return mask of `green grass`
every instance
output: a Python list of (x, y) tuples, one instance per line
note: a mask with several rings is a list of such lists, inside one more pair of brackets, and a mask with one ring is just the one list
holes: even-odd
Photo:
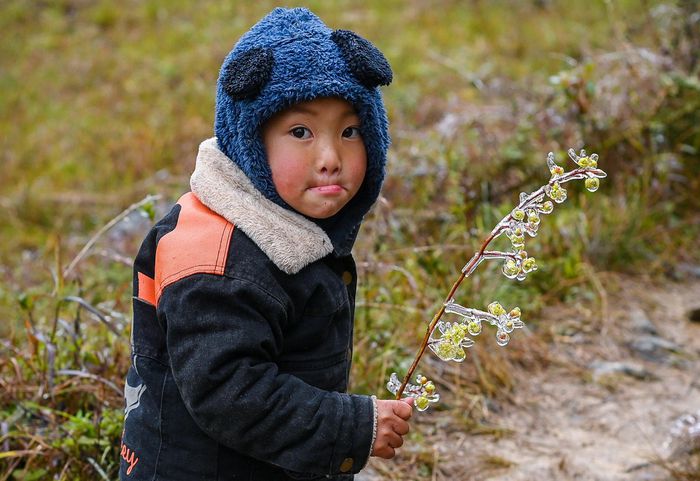
[[(353, 391), (382, 395), (390, 371), (405, 372), (428, 322), (462, 268), (494, 224), (514, 206), (520, 191), (533, 191), (549, 178), (544, 159), (550, 149), (563, 161), (567, 147), (585, 147), (600, 154), (600, 166), (610, 174), (596, 195), (569, 183), (569, 200), (543, 219), (539, 235), (526, 246), (541, 268), (521, 284), (504, 280), (499, 265), (485, 263), (459, 291), (457, 302), (481, 308), (496, 298), (507, 307), (518, 305), (536, 332), (538, 309), (550, 302), (599, 302), (591, 273), (608, 270), (666, 275), (677, 261), (700, 262), (697, 250), (700, 179), (700, 83), (692, 55), (700, 39), (697, 27), (685, 24), (692, 2), (388, 1), (303, 2), (334, 28), (351, 29), (372, 40), (387, 55), (396, 76), (393, 84), (384, 90), (393, 139), (384, 199), (367, 218), (355, 252), (360, 270)], [(60, 274), (93, 234), (126, 207), (153, 192), (164, 196), (154, 207), (159, 215), (187, 188), (198, 143), (212, 134), (215, 85), (220, 63), (240, 35), (278, 3), (270, 2), (103, 1), (69, 0), (46, 2), (7, 0), (0, 7), (0, 237), (0, 391), (0, 421), (7, 422), (8, 434), (0, 436), (0, 479), (26, 480), (64, 474), (62, 479), (97, 479), (101, 469), (110, 480), (115, 476), (122, 401), (118, 391), (127, 368), (131, 286), (130, 261), (151, 222), (134, 214), (102, 237), (69, 278)], [(459, 372), (458, 395), (444, 404), (461, 412), (460, 399), (500, 398), (513, 387), (509, 365), (546, 361), (546, 349), (533, 338), (500, 351), (486, 334), (475, 350), (478, 362), (466, 362)], [(120, 333), (114, 333), (70, 296), (96, 307)], [(85, 370), (97, 379), (55, 374), (61, 370)], [(465, 430), (489, 422), (464, 414)]]

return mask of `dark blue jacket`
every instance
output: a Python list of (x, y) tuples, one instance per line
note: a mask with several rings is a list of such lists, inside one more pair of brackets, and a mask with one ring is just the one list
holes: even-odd
[[(132, 334), (132, 366), (128, 373), (125, 394), (127, 402), (120, 474), (121, 480), (268, 480), (307, 479), (356, 473), (364, 466), (370, 454), (375, 411), (371, 397), (346, 394), (352, 351), (356, 272), (352, 257), (334, 255), (329, 240), (316, 232), (313, 223), (294, 213), (292, 221), (275, 218), (282, 208), (260, 197), (234, 165), (221, 154), (212, 139), (202, 144), (192, 182), (194, 193), (185, 194), (168, 214), (148, 234), (136, 258), (134, 268), (134, 316)], [(319, 248), (306, 258), (309, 249), (295, 249), (293, 245), (305, 243), (295, 238), (306, 228)], [(296, 221), (303, 230), (292, 234), (284, 230)], [(270, 237), (267, 222), (277, 223), (278, 232)], [(273, 244), (286, 236), (286, 244)], [(236, 201), (224, 198), (233, 192)]]

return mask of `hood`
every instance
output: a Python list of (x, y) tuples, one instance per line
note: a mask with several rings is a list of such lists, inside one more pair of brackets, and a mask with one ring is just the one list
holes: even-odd
[(261, 125), (276, 113), (294, 104), (320, 97), (340, 97), (353, 105), (360, 119), (360, 128), (367, 154), (367, 169), (363, 183), (357, 195), (337, 214), (328, 220), (312, 220), (328, 234), (337, 255), (345, 255), (350, 252), (362, 219), (376, 200), (385, 176), (386, 154), (390, 142), (387, 119), (379, 88), (391, 82), (392, 72), (386, 59), (376, 47), (355, 33), (345, 30), (332, 30), (310, 11), (302, 8), (289, 9), (277, 8), (244, 34), (223, 62), (217, 85), (215, 132), (219, 148), (248, 178), (254, 187), (272, 202), (288, 210), (292, 210), (276, 192), (261, 136)]

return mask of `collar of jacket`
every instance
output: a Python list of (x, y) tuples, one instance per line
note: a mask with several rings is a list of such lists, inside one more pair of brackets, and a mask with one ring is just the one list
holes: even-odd
[(279, 269), (288, 274), (295, 274), (303, 268), (333, 252), (333, 246), (329, 238), (320, 226), (297, 213), (286, 209), (272, 202), (256, 189), (240, 168), (220, 150), (215, 137), (205, 140), (200, 144), (195, 169), (190, 180), (191, 191), (206, 206), (242, 230), (268, 257)]

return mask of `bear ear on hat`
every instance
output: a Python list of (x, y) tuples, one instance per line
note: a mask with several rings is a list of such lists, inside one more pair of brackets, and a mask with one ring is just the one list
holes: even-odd
[(339, 47), (341, 54), (353, 76), (363, 85), (368, 88), (372, 88), (381, 85), (389, 85), (393, 78), (392, 70), (386, 58), (372, 43), (351, 31), (345, 30), (335, 30), (331, 35), (331, 40)]
[(224, 68), (222, 72), (220, 81), (224, 90), (232, 99), (237, 100), (254, 99), (260, 92), (268, 81), (272, 72), (274, 61), (274, 57), (271, 49), (267, 48), (258, 47), (249, 50), (232, 59)]

